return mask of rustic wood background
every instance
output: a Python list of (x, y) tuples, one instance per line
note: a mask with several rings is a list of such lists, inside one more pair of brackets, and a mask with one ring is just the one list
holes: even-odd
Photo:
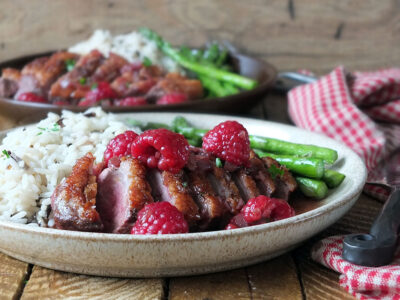
[[(111, 29), (113, 33), (124, 33), (144, 25), (153, 28), (173, 43), (199, 46), (211, 39), (226, 39), (247, 52), (259, 56), (275, 65), (280, 70), (294, 70), (305, 68), (321, 74), (340, 64), (351, 70), (357, 69), (365, 70), (398, 65), (400, 57), (400, 1), (386, 0), (321, 1), (317, 0), (246, 0), (176, 0), (172, 1), (152, 0), (142, 1), (64, 0), (0, 0), (0, 60), (66, 47), (89, 36), (95, 28)], [(0, 254), (0, 299), (62, 299), (67, 297), (74, 299), (104, 299), (108, 298), (129, 299), (335, 299), (353, 299), (338, 284), (338, 274), (315, 263), (308, 257), (311, 242), (291, 253), (262, 264), (228, 272), (193, 277), (162, 279), (123, 279), (92, 277), (58, 272), (27, 264)], [(341, 233), (367, 231), (381, 204), (363, 195), (354, 208), (340, 221), (318, 237)], [(269, 119), (287, 123), (285, 95), (273, 95), (252, 110), (252, 116), (265, 117), (265, 110)], [(15, 126), (18, 121), (1, 117), (0, 130)]]
[(149, 0), (145, 1), (119, 0), (96, 1), (90, 0), (81, 1), (77, 0), (0, 0), (0, 59), (6, 59), (30, 53), (35, 53), (65, 47), (85, 38), (96, 28), (110, 29), (115, 33), (127, 32), (144, 25), (155, 29), (173, 43), (198, 46), (210, 39), (226, 39), (248, 52), (259, 56), (271, 62), (281, 70), (311, 69), (318, 73), (326, 72), (341, 63), (351, 69), (370, 69), (399, 64), (400, 1), (391, 0), (354, 0), (350, 1), (320, 0), (197, 0)]

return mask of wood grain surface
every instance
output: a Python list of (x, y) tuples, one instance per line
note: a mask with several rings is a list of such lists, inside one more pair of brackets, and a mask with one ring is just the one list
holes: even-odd
[(161, 279), (129, 279), (107, 278), (80, 275), (55, 271), (36, 266), (33, 269), (32, 274), (25, 288), (21, 299), (27, 300), (40, 299), (135, 299), (139, 300), (146, 299), (162, 299), (163, 295), (163, 285), (164, 281)]
[(66, 47), (85, 38), (96, 28), (110, 29), (114, 33), (128, 32), (144, 25), (155, 29), (173, 43), (199, 46), (211, 39), (227, 39), (239, 48), (268, 60), (282, 70), (296, 70), (300, 68), (307, 68), (319, 73), (326, 72), (341, 63), (351, 69), (371, 69), (398, 64), (400, 57), (399, 47), (400, 7), (397, 0), (383, 0), (378, 2), (373, 0), (334, 1), (304, 0), (272, 0), (268, 1), (260, 0), (176, 0), (172, 1), (154, 0), (141, 1), (121, 0), (96, 0), (76, 1), (54, 0), (16, 0), (12, 1), (0, 0), (0, 56), (2, 60), (21, 55)]
[(25, 278), (27, 278), (28, 270), (28, 264), (14, 259), (1, 253), (0, 254), (0, 299), (18, 299), (22, 291), (23, 287), (25, 283)]

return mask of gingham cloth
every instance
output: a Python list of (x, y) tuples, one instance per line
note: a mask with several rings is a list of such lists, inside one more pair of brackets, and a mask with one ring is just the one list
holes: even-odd
[[(289, 114), (295, 125), (308, 130), (321, 133), (341, 142), (351, 148), (363, 158), (369, 171), (373, 170), (379, 161), (400, 145), (400, 68), (394, 68), (372, 72), (361, 72), (349, 73), (345, 71), (343, 67), (338, 67), (329, 74), (312, 83), (293, 88), (288, 94)], [(348, 291), (360, 299), (400, 299), (400, 257), (397, 258), (393, 265), (379, 268), (371, 268), (361, 267), (344, 261), (341, 257), (342, 237), (333, 237), (321, 241), (314, 248), (312, 252), (313, 259), (341, 273), (340, 284)], [(364, 191), (377, 198), (384, 201), (387, 197), (388, 191), (375, 186), (366, 186)]]

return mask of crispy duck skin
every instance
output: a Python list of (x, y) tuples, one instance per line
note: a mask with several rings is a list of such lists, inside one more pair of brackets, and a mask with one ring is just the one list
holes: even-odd
[(51, 198), (51, 206), (54, 216), (54, 223), (56, 228), (60, 229), (81, 231), (96, 232), (103, 230), (103, 225), (100, 216), (96, 210), (96, 200), (97, 188), (96, 177), (90, 173), (95, 159), (90, 152), (87, 155), (79, 159), (74, 166), (70, 175), (62, 182), (57, 186)]
[(188, 99), (192, 100), (199, 99), (203, 96), (203, 86), (199, 80), (191, 79), (184, 77), (178, 73), (168, 73), (163, 79), (159, 80), (155, 86), (151, 88), (148, 94), (148, 99), (157, 99), (167, 94), (176, 93), (182, 93), (187, 95)]
[(169, 195), (170, 203), (176, 207), (179, 211), (183, 213), (190, 226), (195, 225), (200, 219), (199, 209), (193, 199), (187, 186), (187, 182), (183, 178), (183, 170), (179, 173), (175, 174), (163, 170), (161, 174), (164, 186), (166, 187)]
[(261, 159), (264, 162), (268, 169), (273, 165), (277, 168), (282, 171), (282, 175), (278, 174), (275, 178), (275, 184), (276, 188), (272, 196), (276, 198), (287, 200), (292, 192), (297, 188), (297, 183), (293, 176), (287, 168), (279, 164), (275, 159), (269, 157), (265, 157)]
[(29, 63), (25, 65), (21, 71), (21, 74), (24, 75), (31, 75), (35, 77), (36, 73), (40, 71), (44, 66), (49, 59), (50, 57), (48, 56), (44, 56), (46, 57), (40, 57), (35, 59)]
[(272, 178), (265, 166), (265, 164), (257, 155), (254, 151), (250, 151), (250, 170), (251, 174), (255, 180), (258, 187), (262, 195), (270, 196), (274, 193), (276, 189), (274, 180)]
[(18, 90), (19, 86), (19, 82), (21, 75), (20, 71), (16, 69), (12, 68), (4, 68), (2, 71), (2, 76), (0, 79), (0, 97), (11, 98), (13, 97)]
[(195, 172), (189, 171), (187, 173), (188, 179), (188, 183), (191, 189), (193, 197), (198, 205), (200, 211), (201, 221), (199, 224), (199, 229), (210, 229), (218, 225), (218, 224), (224, 216), (227, 211), (219, 198), (214, 191), (209, 181), (207, 180), (205, 172)]
[(241, 196), (238, 188), (234, 182), (230, 173), (225, 170), (214, 165), (212, 171), (208, 173), (208, 177), (214, 189), (218, 194), (223, 201), (230, 213), (234, 215), (239, 213), (244, 204), (244, 202)]
[(61, 52), (57, 52), (50, 56), (49, 58), (40, 69), (36, 70), (32, 75), (37, 79), (40, 85), (46, 89), (50, 88), (51, 84), (55, 82), (57, 78), (67, 71), (66, 65), (66, 61), (71, 60), (76, 60), (80, 57), (78, 55), (68, 52), (63, 51)]
[(122, 57), (116, 54), (112, 53), (110, 53), (108, 58), (99, 66), (91, 77), (89, 82), (98, 82), (102, 81), (111, 82), (121, 74), (121, 70), (124, 65), (128, 64), (128, 61)]
[(102, 218), (106, 232), (119, 233), (128, 233), (136, 220), (137, 214), (145, 205), (154, 201), (151, 192), (151, 188), (149, 183), (146, 178), (146, 168), (139, 160), (128, 157), (123, 157), (119, 167), (109, 167), (102, 171), (98, 178), (99, 191), (97, 201), (97, 208)]
[(93, 74), (99, 66), (104, 60), (104, 56), (97, 50), (93, 50), (89, 53), (81, 57), (80, 58), (75, 65), (74, 69), (60, 77), (50, 88), (49, 97), (52, 101), (55, 100), (81, 99), (86, 93), (86, 92), (90, 90), (90, 86), (82, 85), (83, 84), (79, 81), (83, 79), (85, 80)]
[(21, 76), (21, 71), (17, 69), (13, 68), (5, 68), (3, 69), (2, 70), (2, 78), (3, 78), (11, 80), (18, 82), (20, 80)]
[(244, 199), (246, 203), (249, 199), (254, 198), (260, 195), (260, 192), (255, 181), (250, 174), (248, 174), (247, 170), (243, 169), (240, 169), (234, 173), (233, 176), (235, 182), (238, 188), (243, 199)]

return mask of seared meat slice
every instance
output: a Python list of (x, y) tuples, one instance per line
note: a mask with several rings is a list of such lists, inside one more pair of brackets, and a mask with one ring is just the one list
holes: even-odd
[(40, 57), (35, 59), (29, 63), (25, 65), (21, 72), (22, 75), (31, 75), (35, 77), (36, 73), (40, 71), (44, 66), (49, 59), (51, 57), (47, 56), (44, 56), (46, 57)]
[(144, 96), (156, 83), (159, 77), (163, 75), (162, 71), (159, 67), (155, 66), (145, 67), (140, 67), (133, 65), (126, 65), (121, 69), (122, 75), (117, 78), (113, 81), (111, 85), (114, 90), (123, 98), (131, 96)]
[(211, 171), (215, 165), (215, 157), (203, 149), (201, 148), (190, 146), (190, 155), (187, 163), (186, 168), (193, 172), (198, 171), (202, 172), (205, 171)]
[(66, 61), (71, 60), (76, 60), (80, 57), (75, 54), (63, 51), (61, 52), (57, 52), (50, 56), (50, 58), (46, 61), (42, 67), (31, 74), (37, 79), (41, 87), (42, 87), (46, 90), (50, 88), (51, 84), (55, 82), (58, 78), (60, 76), (67, 71), (66, 65)]
[(244, 169), (239, 169), (239, 170), (234, 173), (233, 172), (233, 177), (236, 184), (239, 189), (240, 193), (242, 197), (246, 202), (250, 199), (256, 197), (260, 195), (260, 192), (258, 188), (256, 183), (250, 174)]
[(51, 87), (49, 94), (49, 97), (52, 101), (57, 100), (80, 99), (85, 96), (86, 92), (90, 90), (90, 86), (84, 84), (83, 80), (84, 81), (94, 73), (98, 67), (104, 60), (104, 56), (97, 50), (94, 50), (89, 53), (81, 57), (75, 65), (74, 69), (60, 77)]
[(153, 101), (167, 94), (176, 93), (181, 93), (186, 95), (189, 100), (193, 100), (201, 98), (203, 95), (203, 88), (201, 83), (199, 80), (191, 79), (184, 77), (178, 73), (168, 73), (164, 79), (159, 80), (155, 86), (150, 90), (148, 94), (148, 98)]
[(87, 155), (79, 159), (74, 166), (70, 175), (62, 182), (57, 186), (51, 198), (51, 206), (54, 216), (55, 227), (61, 229), (81, 231), (95, 232), (103, 230), (103, 225), (100, 216), (96, 210), (96, 199), (97, 189), (96, 176), (92, 175), (91, 170), (95, 159), (90, 152)]
[(236, 215), (240, 211), (244, 204), (244, 202), (240, 195), (239, 189), (233, 181), (231, 177), (231, 174), (226, 171), (222, 168), (220, 168), (214, 165), (212, 171), (208, 173), (208, 177), (214, 189), (218, 194), (223, 201), (230, 213)]
[(19, 81), (21, 77), (21, 73), (18, 69), (10, 68), (4, 68), (2, 71), (2, 78), (3, 78), (17, 82)]
[(20, 71), (16, 69), (10, 68), (6, 68), (2, 70), (2, 76), (0, 79), (0, 97), (11, 98), (12, 98), (17, 91), (18, 89), (19, 84), (18, 83), (20, 79), (21, 75)]
[(19, 81), (18, 89), (13, 98), (18, 99), (20, 95), (24, 93), (31, 92), (41, 96), (45, 96), (45, 91), (36, 77), (36, 74), (42, 69), (45, 64), (49, 59), (47, 55), (46, 57), (41, 57), (34, 60), (26, 65), (21, 71), (21, 77)]
[(99, 191), (97, 201), (97, 208), (102, 218), (104, 225), (105, 232), (120, 233), (128, 233), (136, 220), (137, 213), (145, 204), (154, 202), (151, 193), (151, 188), (146, 179), (146, 168), (138, 160), (128, 157), (123, 157), (119, 167), (109, 167), (101, 172), (98, 178)]
[(251, 174), (255, 180), (258, 188), (259, 188), (261, 194), (263, 195), (270, 196), (274, 193), (276, 188), (275, 185), (274, 181), (266, 168), (264, 163), (257, 155), (254, 151), (250, 151), (250, 170)]
[(188, 179), (188, 183), (191, 189), (193, 197), (195, 200), (200, 210), (201, 221), (199, 225), (200, 229), (210, 229), (218, 225), (222, 220), (227, 211), (219, 198), (214, 191), (210, 183), (207, 179), (205, 172), (195, 172), (189, 171), (187, 173)]
[(190, 227), (193, 227), (200, 219), (199, 210), (191, 195), (188, 187), (188, 183), (184, 180), (184, 175), (183, 171), (176, 174), (166, 171), (160, 171), (152, 168), (149, 173), (148, 178), (153, 190), (153, 194), (156, 200), (169, 202), (177, 208), (184, 216)]
[(116, 78), (121, 74), (121, 69), (124, 65), (128, 64), (128, 61), (122, 57), (116, 54), (112, 53), (110, 53), (108, 58), (99, 66), (91, 77), (89, 82), (98, 82), (103, 81), (110, 82)]
[(276, 174), (275, 179), (276, 190), (272, 195), (273, 197), (281, 199), (288, 200), (289, 196), (297, 187), (296, 181), (290, 172), (287, 168), (279, 164), (275, 159), (268, 157), (261, 158), (268, 169), (275, 168), (282, 174)]

